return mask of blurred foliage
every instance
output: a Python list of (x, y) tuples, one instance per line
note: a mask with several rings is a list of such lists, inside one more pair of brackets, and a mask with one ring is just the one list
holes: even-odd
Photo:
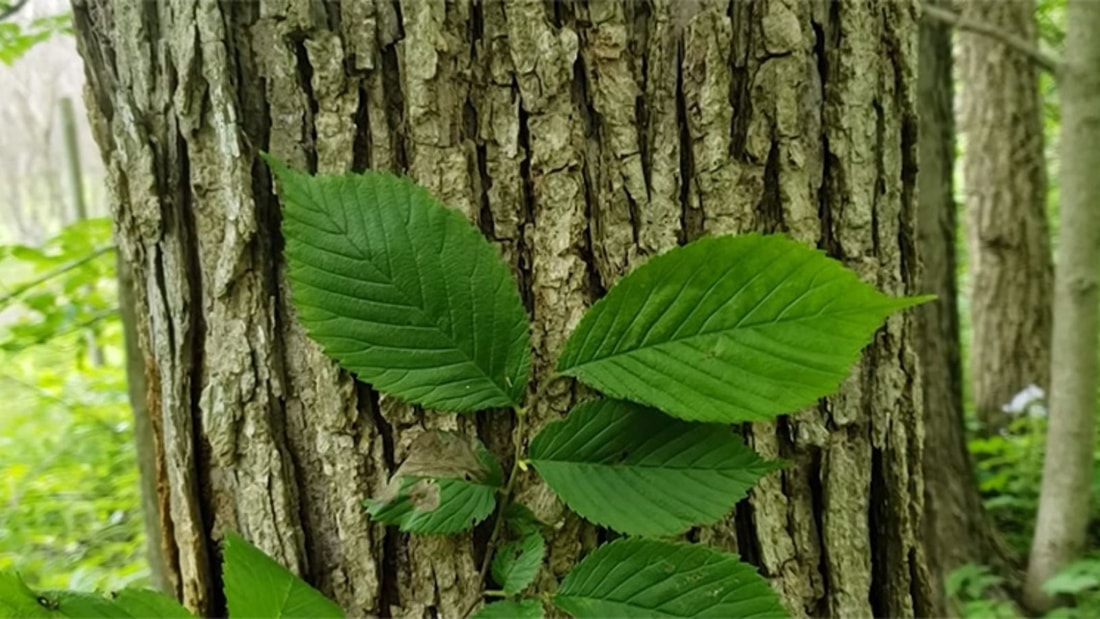
[[(1000, 434), (970, 440), (969, 447), (977, 466), (977, 477), (986, 508), (1001, 535), (1019, 556), (1026, 556), (1030, 549), (1041, 485), (1047, 418), (1022, 416), (1016, 419)], [(1090, 547), (1100, 547), (1100, 527), (1092, 527), (1091, 532)], [(1092, 521), (1100, 525), (1100, 504), (1093, 504)], [(1100, 475), (1093, 479), (1092, 496), (1100, 496)], [(1094, 451), (1095, 470), (1100, 470), (1100, 448)], [(1100, 447), (1100, 435), (1096, 444)]]
[(947, 598), (953, 603), (958, 616), (966, 618), (983, 619), (1014, 619), (1019, 616), (1014, 604), (1010, 601), (992, 596), (1004, 583), (1004, 579), (993, 572), (989, 567), (983, 565), (967, 564), (954, 570), (947, 576), (945, 585)]
[(36, 18), (25, 26), (9, 21), (0, 21), (0, 63), (10, 65), (22, 56), (35, 45), (59, 34), (72, 34), (71, 15), (66, 13), (58, 15)]
[(1092, 619), (1100, 616), (1100, 554), (1087, 557), (1067, 566), (1051, 579), (1044, 584), (1043, 588), (1049, 595), (1062, 595), (1071, 599), (1073, 603), (1070, 607), (1058, 609), (1047, 615), (1048, 618), (1069, 619)]
[(126, 381), (122, 328), (117, 311), (117, 290), (109, 220), (92, 218), (68, 227), (41, 247), (0, 246), (0, 398), (8, 405), (0, 420), (0, 569), (16, 569), (32, 585), (42, 588), (111, 589), (146, 584), (148, 575), (144, 553), (144, 532)]
[[(946, 594), (960, 617), (967, 619), (1017, 619), (1025, 616), (1012, 601), (1004, 598), (1000, 591), (1006, 581), (984, 565), (966, 564), (951, 572), (946, 579)], [(1091, 556), (1067, 566), (1045, 584), (1043, 588), (1047, 593), (1066, 597), (1067, 605), (1040, 616), (1044, 619), (1094, 619), (1100, 616), (1100, 556)]]

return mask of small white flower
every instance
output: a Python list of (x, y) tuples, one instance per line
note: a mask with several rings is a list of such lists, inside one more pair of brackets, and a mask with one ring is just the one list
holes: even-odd
[(1031, 384), (1016, 394), (1009, 403), (1002, 406), (1002, 410), (1007, 414), (1015, 416), (1026, 414), (1032, 417), (1045, 417), (1047, 413), (1045, 402), (1045, 393), (1038, 385)]

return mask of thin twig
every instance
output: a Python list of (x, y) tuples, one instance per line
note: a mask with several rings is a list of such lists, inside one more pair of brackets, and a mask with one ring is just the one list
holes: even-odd
[[(525, 405), (514, 409), (517, 421), (512, 433), (514, 457), (512, 467), (504, 488), (500, 496), (498, 512), (486, 547), (486, 551), (479, 572), (478, 583), (485, 583), (493, 556), (499, 543), (505, 517), (505, 512), (510, 505), (516, 482), (522, 469), (521, 464), (524, 455), (523, 446), (526, 430), (526, 417), (542, 399), (552, 384), (567, 377), (555, 373), (548, 377), (528, 400)], [(469, 617), (483, 597), (492, 593), (486, 590), (466, 611), (462, 616)]]
[(4, 20), (18, 12), (27, 4), (28, 0), (17, 0), (14, 2), (5, 6), (0, 5), (0, 20)]
[(522, 445), (526, 425), (525, 421), (526, 415), (521, 411), (517, 409), (517, 422), (513, 432), (513, 441), (514, 455), (512, 467), (505, 485), (500, 497), (500, 505), (488, 543), (479, 573), (479, 582), (483, 583), (487, 575), (494, 551), (499, 543), (499, 539), (505, 518), (504, 514), (510, 504), (516, 481), (521, 471), (521, 462), (523, 458)]
[(8, 303), (17, 298), (29, 290), (40, 285), (96, 259), (104, 254), (114, 250), (114, 246), (107, 246), (95, 250), (89, 254), (79, 259), (61, 266), (54, 270), (47, 273), (42, 276), (19, 287), (2, 297), (0, 297), (0, 309), (3, 309)]
[[(499, 505), (493, 528), (486, 546), (486, 551), (479, 572), (478, 582), (480, 586), (485, 582), (494, 553), (498, 544), (505, 517), (505, 513), (510, 504), (516, 481), (522, 469), (520, 464), (523, 456), (522, 446), (526, 425), (526, 411), (518, 406), (515, 410), (517, 421), (512, 433), (514, 452), (513, 464), (504, 488), (500, 496)], [(463, 617), (469, 617), (485, 595), (484, 591), (463, 614)]]
[(54, 333), (47, 337), (36, 339), (25, 345), (9, 351), (13, 357), (31, 348), (53, 341), (80, 331), (93, 325), (103, 320), (117, 316), (119, 312), (118, 306), (93, 314), (89, 319), (63, 330)]
[(1041, 68), (1057, 76), (1061, 63), (1059, 59), (1043, 51), (1023, 38), (992, 25), (968, 18), (952, 11), (922, 1), (921, 6), (922, 15), (951, 25), (958, 29), (965, 30), (984, 35), (997, 40), (1015, 51), (1028, 57)]

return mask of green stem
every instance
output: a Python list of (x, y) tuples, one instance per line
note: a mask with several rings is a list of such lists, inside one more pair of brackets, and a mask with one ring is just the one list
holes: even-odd
[[(554, 373), (545, 380), (527, 402), (525, 406), (518, 406), (513, 408), (517, 420), (512, 435), (514, 456), (512, 466), (503, 490), (501, 491), (498, 511), (479, 572), (478, 582), (484, 583), (490, 567), (493, 556), (499, 544), (505, 518), (504, 514), (510, 505), (516, 482), (522, 469), (520, 465), (524, 455), (523, 443), (526, 431), (526, 421), (527, 413), (542, 399), (550, 385), (560, 379), (565, 377)], [(500, 592), (493, 590), (486, 590), (483, 595), (491, 597)], [(469, 616), (477, 605), (476, 600), (474, 604), (463, 616)]]
[(524, 454), (522, 446), (526, 425), (526, 410), (516, 406), (515, 410), (517, 421), (512, 433), (514, 452), (513, 464), (503, 491), (500, 496), (499, 508), (480, 569), (478, 582), (484, 582), (487, 575), (492, 558), (498, 544), (503, 525), (505, 512), (509, 506), (516, 481), (521, 471), (520, 464)]

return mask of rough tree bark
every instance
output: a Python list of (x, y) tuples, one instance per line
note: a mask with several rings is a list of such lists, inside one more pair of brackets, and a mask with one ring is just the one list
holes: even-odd
[[(975, 409), (988, 431), (993, 432), (1004, 426), (1007, 418), (1001, 407), (1029, 384), (1049, 387), (1051, 305), (1053, 275), (1046, 210), (1047, 184), (1043, 143), (1043, 131), (1037, 67), (1029, 57), (984, 34), (961, 30), (957, 32), (961, 94), (960, 128), (965, 138), (964, 167), (972, 333), (970, 349), (970, 379)], [(963, 17), (987, 24), (1037, 45), (1034, 0), (969, 0), (959, 3)]]
[[(76, 0), (77, 37), (86, 63), (97, 134), (109, 172), (120, 252), (134, 267), (152, 420), (158, 441), (163, 542), (177, 593), (194, 609), (218, 610), (217, 541), (232, 527), (358, 614), (454, 617), (476, 599), (484, 532), (444, 539), (407, 537), (370, 523), (358, 501), (378, 489), (422, 429), (458, 425), (506, 454), (509, 423), (499, 412), (460, 422), (381, 399), (328, 362), (297, 325), (283, 279), (278, 204), (256, 152), (263, 148), (296, 166), (326, 172), (373, 167), (403, 170), (481, 226), (514, 267), (533, 319), (536, 377), (544, 377), (581, 312), (625, 271), (651, 255), (704, 233), (779, 230), (824, 249), (891, 294), (914, 293), (914, 244), (916, 8), (911, 2), (544, 2), (536, 0), (470, 2), (147, 2)], [(761, 567), (795, 616), (909, 616), (929, 614), (931, 594), (920, 537), (922, 505), (920, 385), (908, 316), (891, 318), (837, 395), (800, 414), (747, 429), (757, 449), (793, 464), (764, 482), (727, 522), (696, 536), (738, 551)], [(559, 524), (539, 586), (548, 587), (599, 535), (562, 511), (547, 489), (523, 478), (519, 493), (545, 520)], [(580, 393), (563, 383), (530, 415), (534, 427), (564, 413)]]
[(918, 309), (917, 349), (920, 361), (925, 413), (924, 490), (925, 509), (924, 534), (931, 570), (938, 586), (950, 571), (966, 563), (1003, 564), (1002, 548), (985, 513), (966, 443), (957, 295), (956, 253), (957, 211), (954, 195), (955, 134), (951, 37), (951, 25), (923, 18), (920, 29), (918, 83), (920, 119), (917, 225), (917, 251), (921, 261), (920, 279), (922, 291), (937, 295), (937, 300)]
[(1040, 502), (1023, 600), (1033, 611), (1047, 610), (1053, 602), (1040, 587), (1064, 565), (1078, 559), (1084, 550), (1088, 526), (1098, 394), (1098, 364), (1100, 284), (1100, 186), (1100, 73), (1100, 42), (1095, 35), (1100, 26), (1100, 5), (1086, 0), (1074, 0), (1066, 3), (1067, 33), (1059, 86), (1062, 120), (1060, 152), (1061, 216), (1054, 303), (1054, 341), (1050, 414)]

